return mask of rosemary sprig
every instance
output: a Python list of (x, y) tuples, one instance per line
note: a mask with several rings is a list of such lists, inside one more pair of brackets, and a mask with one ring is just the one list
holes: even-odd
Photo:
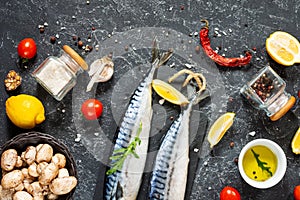
[(261, 171), (266, 170), (270, 175), (271, 177), (273, 174), (270, 170), (271, 167), (268, 167), (264, 166), (269, 164), (266, 162), (261, 161), (259, 158), (259, 154), (257, 154), (252, 148), (251, 150), (257, 162), (258, 166), (259, 167), (263, 170)]
[(139, 158), (135, 150), (137, 145), (139, 145), (141, 144), (141, 140), (139, 137), (142, 130), (142, 123), (140, 123), (137, 133), (135, 137), (132, 141), (127, 147), (114, 150), (110, 159), (112, 161), (112, 165), (110, 169), (105, 173), (108, 175), (110, 175), (121, 169), (128, 155), (132, 155), (136, 158)]

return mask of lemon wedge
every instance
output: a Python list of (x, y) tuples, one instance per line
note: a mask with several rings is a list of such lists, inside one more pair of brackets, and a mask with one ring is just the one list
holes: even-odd
[(290, 34), (286, 32), (281, 31), (277, 31), (273, 33), (266, 39), (266, 49), (271, 58), (278, 63), (286, 66), (290, 66), (294, 64), (295, 63), (300, 63), (300, 46), (299, 42), (295, 37)]
[(299, 127), (293, 138), (291, 145), (293, 153), (298, 154), (300, 154), (300, 127)]
[(210, 129), (208, 135), (208, 139), (211, 148), (217, 144), (221, 139), (229, 128), (232, 126), (235, 115), (235, 113), (231, 112), (227, 112), (219, 117), (213, 124)]
[(152, 86), (156, 93), (164, 99), (170, 102), (171, 103), (178, 105), (183, 105), (189, 103), (188, 99), (179, 91), (171, 85), (166, 82), (163, 81), (158, 79), (154, 79), (152, 82)]

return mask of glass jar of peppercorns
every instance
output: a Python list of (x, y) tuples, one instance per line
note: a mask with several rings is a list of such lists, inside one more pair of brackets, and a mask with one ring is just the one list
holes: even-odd
[(266, 66), (255, 75), (254, 78), (243, 86), (240, 91), (243, 96), (249, 101), (252, 106), (258, 109), (264, 110), (269, 118), (273, 121), (280, 119), (294, 104), (296, 99), (285, 91), (286, 85), (285, 81), (269, 66)]

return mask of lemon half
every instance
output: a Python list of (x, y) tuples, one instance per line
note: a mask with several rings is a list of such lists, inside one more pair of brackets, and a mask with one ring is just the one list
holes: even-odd
[(293, 153), (298, 154), (300, 154), (300, 127), (299, 127), (293, 138), (291, 145)]
[(276, 31), (269, 36), (266, 41), (266, 49), (271, 58), (278, 63), (286, 66), (290, 66), (294, 64), (295, 63), (300, 63), (300, 46), (299, 42), (295, 37), (290, 34), (286, 32), (280, 31)]
[(6, 111), (7, 115), (12, 122), (17, 126), (24, 129), (29, 129), (33, 128), (38, 124), (42, 123), (45, 119), (45, 112), (44, 107), (41, 101), (35, 97), (30, 95), (24, 94), (19, 94), (21, 95), (13, 96), (9, 97), (6, 101)]
[(152, 86), (156, 93), (164, 99), (172, 103), (177, 105), (181, 105), (188, 104), (189, 102), (187, 98), (179, 91), (171, 85), (166, 82), (163, 81), (158, 79), (154, 79), (152, 82)]
[(208, 139), (211, 148), (217, 144), (222, 138), (226, 132), (232, 125), (234, 120), (235, 114), (236, 113), (231, 112), (227, 112), (219, 117), (213, 124), (210, 129), (208, 135)]

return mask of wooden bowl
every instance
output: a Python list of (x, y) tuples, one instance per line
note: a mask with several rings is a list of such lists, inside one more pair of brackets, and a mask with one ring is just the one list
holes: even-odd
[[(66, 158), (66, 164), (65, 168), (68, 169), (70, 176), (75, 176), (78, 181), (78, 177), (74, 158), (73, 157), (66, 146), (61, 142), (57, 139), (50, 135), (38, 132), (26, 132), (28, 133), (23, 133), (16, 136), (5, 143), (0, 149), (1, 155), (5, 150), (10, 149), (15, 149), (18, 153), (19, 157), (23, 151), (25, 151), (28, 146), (36, 146), (39, 144), (47, 144), (51, 145), (53, 149), (53, 153), (59, 153), (63, 154)], [(58, 200), (71, 200), (76, 187), (69, 193), (64, 195), (59, 196)], [(2, 178), (2, 173), (0, 169), (0, 174)]]

